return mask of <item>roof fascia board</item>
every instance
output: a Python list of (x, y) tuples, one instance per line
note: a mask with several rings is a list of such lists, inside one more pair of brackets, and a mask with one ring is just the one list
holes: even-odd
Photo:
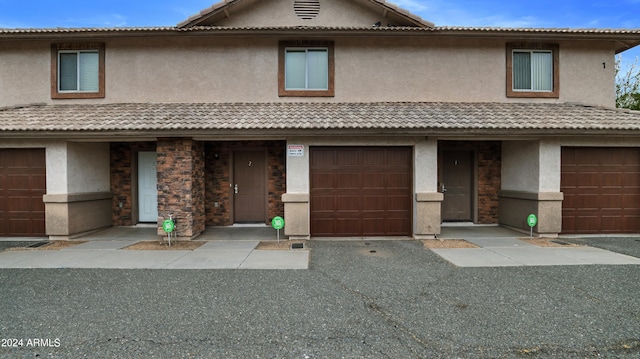
[(0, 39), (49, 39), (72, 38), (94, 38), (141, 37), (181, 36), (297, 36), (303, 35), (308, 36), (422, 36), (488, 38), (520, 39), (553, 40), (559, 41), (566, 40), (601, 40), (618, 42), (620, 52), (640, 44), (640, 29), (626, 30), (586, 30), (576, 29), (571, 31), (547, 29), (467, 29), (396, 27), (366, 28), (316, 27), (262, 27), (250, 28), (201, 27), (182, 29), (171, 27), (162, 28), (123, 28), (41, 29), (0, 29)]

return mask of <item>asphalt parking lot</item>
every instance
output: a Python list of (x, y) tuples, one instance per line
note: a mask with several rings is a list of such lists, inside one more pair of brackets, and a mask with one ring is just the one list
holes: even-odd
[[(640, 265), (553, 266), (490, 268), (456, 268), (415, 241), (327, 242), (312, 241), (310, 270), (116, 270), (92, 269), (0, 269), (0, 319), (1, 357), (16, 358), (181, 358), (522, 358), (639, 358), (640, 351)], [(637, 242), (627, 241), (632, 253)], [(22, 347), (8, 346), (21, 339)]]

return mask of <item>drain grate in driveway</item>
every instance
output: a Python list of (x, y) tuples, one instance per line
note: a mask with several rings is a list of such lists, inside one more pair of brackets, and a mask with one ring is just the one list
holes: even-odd
[(25, 247), (28, 248), (36, 248), (41, 247), (50, 243), (52, 242), (46, 241), (42, 241), (40, 242), (36, 242)]

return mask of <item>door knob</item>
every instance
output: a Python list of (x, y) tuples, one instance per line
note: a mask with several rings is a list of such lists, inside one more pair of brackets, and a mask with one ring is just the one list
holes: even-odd
[(446, 189), (444, 184), (445, 183), (441, 184), (441, 192), (444, 193), (448, 190)]
[(234, 189), (234, 193), (237, 194), (238, 192), (238, 186), (239, 185), (235, 184)]

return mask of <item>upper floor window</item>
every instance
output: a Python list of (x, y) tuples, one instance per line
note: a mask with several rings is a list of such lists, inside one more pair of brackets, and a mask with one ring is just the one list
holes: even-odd
[(279, 96), (334, 96), (334, 72), (333, 49), (333, 42), (325, 41), (296, 41), (292, 42), (281, 42), (279, 50)]
[(559, 97), (559, 57), (557, 45), (537, 44), (507, 44), (507, 97), (550, 97), (555, 98)]
[(73, 44), (56, 44), (52, 46), (52, 98), (104, 98), (104, 44), (82, 43), (75, 43)]

